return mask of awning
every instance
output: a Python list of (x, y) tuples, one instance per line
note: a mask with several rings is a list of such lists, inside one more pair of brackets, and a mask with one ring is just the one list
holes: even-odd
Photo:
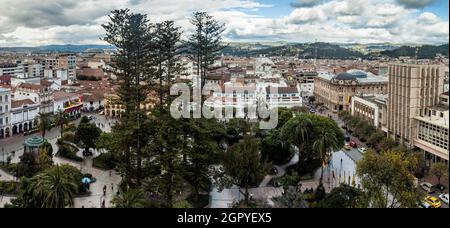
[(68, 108), (63, 111), (67, 113), (68, 113), (81, 109), (83, 106), (83, 104), (81, 104), (79, 105), (73, 106)]

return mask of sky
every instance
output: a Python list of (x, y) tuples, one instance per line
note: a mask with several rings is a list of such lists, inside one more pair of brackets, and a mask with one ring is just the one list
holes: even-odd
[(36, 46), (54, 44), (105, 44), (100, 38), (104, 36), (104, 31), (100, 25), (108, 21), (108, 15), (113, 9), (130, 8), (133, 12), (148, 14), (151, 21), (173, 20), (188, 35), (193, 29), (188, 20), (194, 11), (206, 11), (225, 24), (224, 40), (231, 42), (264, 42), (268, 41), (311, 42), (315, 41), (337, 43), (387, 43), (410, 44), (440, 44), (449, 42), (449, 0), (443, 0), (47, 0), (43, 1), (27, 0), (0, 0), (0, 47), (15, 46)]

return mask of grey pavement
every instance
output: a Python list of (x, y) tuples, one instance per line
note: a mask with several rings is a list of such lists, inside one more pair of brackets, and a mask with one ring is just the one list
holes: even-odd
[(4, 208), (5, 205), (9, 203), (10, 203), (11, 200), (15, 198), (14, 197), (2, 196), (0, 196), (0, 208)]
[(289, 167), (297, 164), (299, 160), (299, 158), (298, 154), (295, 154), (291, 160), (286, 164), (282, 166), (275, 166), (273, 167), (277, 170), (277, 174), (275, 175), (267, 175), (260, 184), (259, 187), (267, 187), (267, 186), (273, 178), (274, 179), (282, 177), (286, 174), (286, 169)]

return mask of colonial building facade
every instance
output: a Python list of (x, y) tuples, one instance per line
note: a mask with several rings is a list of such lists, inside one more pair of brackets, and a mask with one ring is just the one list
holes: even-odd
[(322, 103), (330, 110), (335, 112), (346, 111), (351, 111), (351, 103), (354, 96), (365, 94), (384, 94), (387, 92), (388, 78), (383, 76), (378, 76), (371, 73), (358, 70), (350, 70), (350, 71), (336, 75), (326, 72), (320, 72), (318, 76), (315, 78), (314, 87), (314, 94), (316, 98), (316, 103)]

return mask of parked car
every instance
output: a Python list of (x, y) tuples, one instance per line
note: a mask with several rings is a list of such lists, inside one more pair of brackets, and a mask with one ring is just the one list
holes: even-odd
[(427, 208), (432, 208), (432, 206), (428, 203), (424, 201), (421, 201), (419, 205), (419, 208), (424, 208), (429, 209)]
[(425, 198), (425, 202), (426, 202), (432, 206), (434, 208), (441, 208), (442, 206), (442, 202), (437, 198), (433, 196), (428, 196), (426, 197)]
[(351, 143), (345, 143), (344, 149), (347, 150), (351, 150), (352, 148), (353, 147), (349, 144)]
[(449, 203), (449, 194), (447, 193), (445, 194), (441, 194), (439, 197), (440, 201), (441, 200), (448, 205)]
[(420, 186), (426, 193), (431, 194), (435, 193), (435, 189), (432, 184), (427, 182), (422, 182), (424, 183), (420, 183)]
[(357, 150), (362, 154), (365, 154), (367, 152), (367, 148), (362, 147)]
[(358, 148), (358, 144), (354, 141), (351, 141), (350, 144), (351, 147), (354, 148)]
[(441, 184), (438, 184), (434, 186), (434, 188), (442, 192), (444, 191), (446, 187), (445, 186)]

